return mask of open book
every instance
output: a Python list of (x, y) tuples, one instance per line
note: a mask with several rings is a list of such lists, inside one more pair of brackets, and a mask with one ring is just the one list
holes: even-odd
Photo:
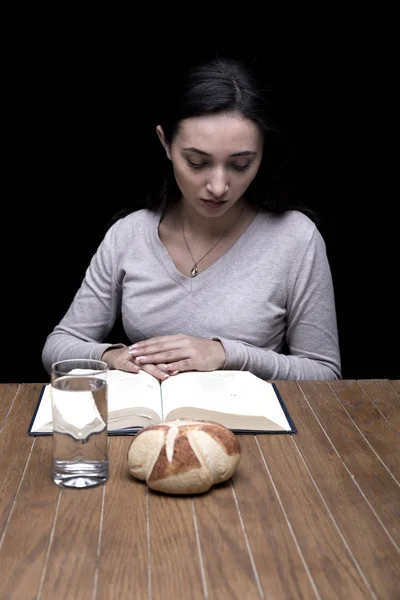
[[(136, 374), (111, 369), (108, 374), (108, 433), (111, 435), (135, 433), (141, 428), (164, 421), (182, 418), (188, 418), (215, 421), (238, 433), (260, 432), (265, 433), (296, 433), (296, 429), (275, 384), (267, 382), (247, 371), (182, 372), (161, 382), (157, 379), (143, 371)], [(52, 434), (52, 413), (50, 384), (44, 385), (27, 433), (31, 435)]]

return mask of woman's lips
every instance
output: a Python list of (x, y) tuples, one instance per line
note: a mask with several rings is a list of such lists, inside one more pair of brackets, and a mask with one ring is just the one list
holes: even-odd
[(211, 200), (201, 199), (203, 203), (207, 206), (211, 208), (218, 208), (222, 206), (227, 202), (225, 201), (215, 201)]

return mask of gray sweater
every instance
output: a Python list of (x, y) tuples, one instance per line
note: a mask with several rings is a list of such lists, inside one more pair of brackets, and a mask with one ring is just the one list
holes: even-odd
[[(107, 232), (88, 268), (85, 277), (66, 314), (46, 340), (42, 356), (44, 366), (49, 372), (52, 361), (70, 358), (99, 358), (111, 344), (103, 343), (120, 313), (130, 343), (156, 336), (183, 333), (193, 336), (220, 340), (226, 352), (225, 369), (248, 370), (265, 379), (315, 380), (340, 378), (341, 370), (332, 279), (323, 238), (311, 220), (300, 212), (290, 211), (282, 215), (260, 212), (245, 232), (217, 262), (194, 278), (188, 278), (178, 271), (157, 234), (160, 215), (146, 210), (139, 210), (116, 222)], [(283, 355), (285, 339), (290, 352)]]

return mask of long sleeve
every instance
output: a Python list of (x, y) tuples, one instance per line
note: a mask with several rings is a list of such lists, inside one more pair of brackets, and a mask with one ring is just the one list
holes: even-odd
[(85, 358), (100, 359), (103, 353), (111, 344), (101, 343), (111, 330), (120, 311), (121, 297), (121, 287), (116, 278), (114, 263), (115, 254), (114, 245), (115, 228), (109, 230), (93, 258), (86, 272), (85, 277), (66, 314), (61, 321), (47, 338), (42, 353), (42, 362), (49, 373), (52, 363), (57, 361), (72, 358)]
[(287, 308), (286, 341), (290, 351), (288, 355), (269, 349), (257, 347), (247, 343), (218, 337), (224, 347), (226, 354), (225, 369), (249, 370), (259, 376), (268, 379), (321, 380), (337, 379), (341, 377), (341, 367), (337, 328), (333, 284), (324, 241), (316, 228), (300, 264), (294, 261), (287, 283)]

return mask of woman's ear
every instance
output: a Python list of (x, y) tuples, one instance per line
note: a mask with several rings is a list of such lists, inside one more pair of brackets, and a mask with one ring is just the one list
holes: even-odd
[(172, 160), (169, 146), (167, 142), (166, 141), (163, 129), (161, 125), (156, 126), (156, 131), (160, 141), (162, 144), (169, 159)]

